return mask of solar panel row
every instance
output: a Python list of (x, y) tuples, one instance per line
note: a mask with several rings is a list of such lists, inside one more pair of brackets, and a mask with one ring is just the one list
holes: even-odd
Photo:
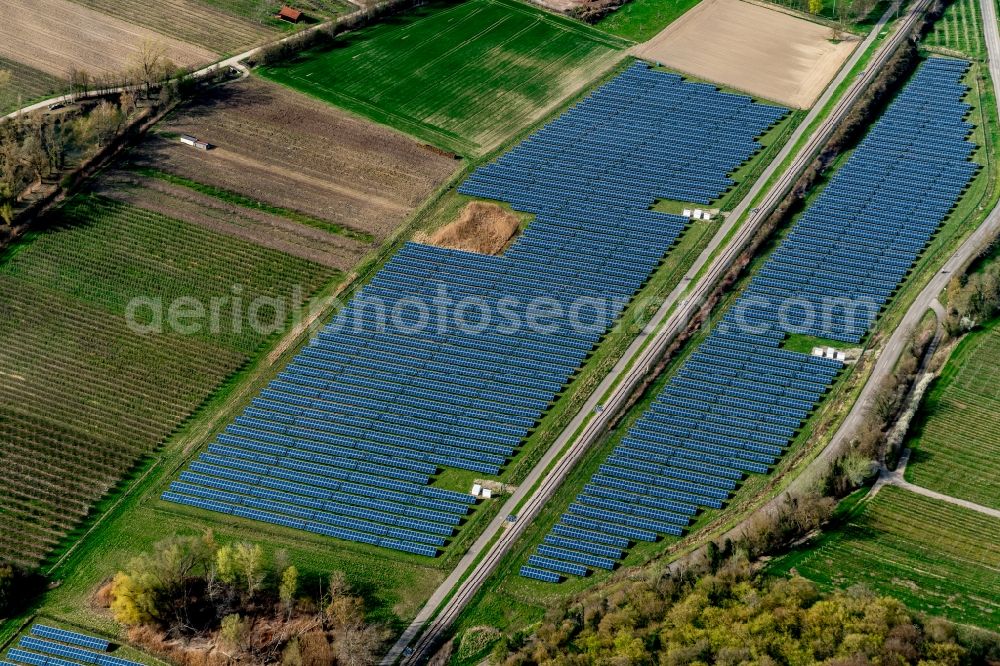
[(31, 632), (32, 635), (54, 640), (64, 643), (88, 648), (101, 651), (107, 651), (109, 647), (109, 641), (101, 638), (94, 637), (41, 624), (32, 625)]
[(0, 666), (80, 666), (80, 664), (92, 664), (96, 666), (142, 666), (136, 662), (107, 654), (110, 645), (107, 640), (40, 624), (32, 626), (29, 636), (23, 636), (16, 647), (11, 648), (5, 656), (8, 661), (0, 662)]
[[(596, 473), (537, 552), (551, 559), (603, 567), (621, 558), (610, 554), (600, 564), (588, 560), (613, 537), (649, 541), (666, 534), (681, 535), (697, 509), (720, 508), (746, 473), (767, 473), (837, 376), (841, 362), (780, 349), (781, 340), (789, 333), (801, 333), (853, 343), (860, 341), (979, 167), (968, 160), (976, 147), (966, 139), (973, 127), (963, 120), (970, 108), (961, 101), (967, 90), (961, 81), (969, 63), (932, 57), (919, 70), (778, 247), (713, 332), (684, 363)], [(569, 573), (565, 568), (548, 567), (553, 571)]]
[[(162, 496), (168, 501), (431, 556), (445, 543), (467, 509), (470, 496), (431, 488), (430, 481), (441, 468), (461, 468), (492, 476), (498, 473), (678, 238), (689, 220), (649, 210), (657, 198), (715, 199), (733, 183), (726, 176), (761, 147), (754, 139), (788, 112), (636, 64), (490, 165), (478, 169), (459, 187), (462, 193), (508, 201), (515, 209), (535, 214), (535, 221), (501, 257), (407, 243)], [(651, 506), (637, 521), (659, 520), (661, 507)], [(622, 455), (646, 466), (654, 461)], [(627, 534), (647, 534), (642, 527)]]

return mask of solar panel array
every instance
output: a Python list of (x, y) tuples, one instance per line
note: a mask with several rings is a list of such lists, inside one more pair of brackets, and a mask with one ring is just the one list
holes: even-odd
[(91, 664), (97, 666), (142, 666), (139, 663), (107, 654), (110, 644), (104, 639), (44, 625), (34, 625), (31, 629), (31, 635), (22, 637), (16, 647), (10, 648), (5, 657), (6, 661), (0, 662), (0, 666), (80, 666), (80, 664)]
[[(934, 58), (924, 63), (849, 159), (800, 219), (724, 318), (683, 364), (583, 489), (521, 573), (528, 578), (552, 582), (569, 572), (563, 563), (586, 566), (583, 575), (618, 561), (631, 541), (654, 541), (664, 534), (680, 536), (700, 509), (723, 507), (746, 474), (768, 473), (838, 374), (842, 363), (779, 348), (787, 333), (802, 333), (856, 343), (862, 338), (979, 167), (968, 160), (976, 147), (966, 139), (973, 127), (963, 120), (970, 107), (961, 101), (968, 89), (961, 83), (968, 62)], [(823, 306), (832, 297), (840, 305), (859, 298), (873, 307), (855, 321), (839, 310), (825, 320), (808, 322), (796, 313)], [(560, 564), (545, 567), (538, 556)], [(800, 310), (787, 307), (788, 302), (806, 305)]]
[(756, 278), (730, 316), (738, 326), (774, 328), (858, 344), (980, 167), (969, 160), (976, 147), (966, 139), (974, 126), (964, 119), (971, 107), (962, 100), (968, 89), (961, 81), (969, 62), (935, 58), (926, 62), (814, 203)]
[(637, 212), (646, 210), (656, 198), (708, 204), (734, 184), (727, 174), (761, 148), (755, 137), (787, 114), (787, 109), (755, 103), (747, 96), (720, 93), (713, 85), (687, 82), (675, 74), (655, 70), (640, 62), (636, 64), (491, 164), (478, 170), (459, 188), (462, 193), (509, 201), (515, 209), (536, 212), (589, 203), (601, 210), (629, 208)]
[(170, 487), (163, 499), (237, 516), (429, 556), (445, 545), (475, 500), (470, 495), (434, 488), (429, 484), (442, 466), (496, 475), (674, 243), (688, 219), (649, 210), (658, 197), (717, 198), (731, 183), (725, 176), (760, 147), (753, 139), (787, 112), (637, 64), (495, 162), (476, 171), (459, 189), (464, 193), (509, 201), (519, 210), (535, 213), (537, 218), (502, 257), (488, 256), (409, 243), (403, 247), (374, 278)]

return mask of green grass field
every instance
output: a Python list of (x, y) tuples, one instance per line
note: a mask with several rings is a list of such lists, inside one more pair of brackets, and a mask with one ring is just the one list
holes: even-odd
[(981, 28), (981, 16), (978, 3), (974, 0), (955, 0), (946, 9), (942, 17), (923, 41), (924, 46), (960, 53), (975, 59), (984, 59), (986, 54), (984, 39)]
[(987, 329), (969, 334), (953, 354), (939, 379), (926, 398), (909, 444), (913, 451), (906, 475), (912, 483), (956, 497), (1000, 509), (1000, 467), (997, 463), (1000, 452), (1000, 326), (994, 321)]
[[(243, 307), (258, 296), (289, 301), (297, 287), (307, 295), (339, 276), (335, 271), (133, 207), (97, 197), (79, 197), (61, 210), (55, 227), (37, 233), (0, 255), (0, 328), (0, 448), (7, 480), (0, 491), (3, 521), (0, 531), (0, 556), (35, 565), (44, 559), (138, 460), (161, 444), (225, 379), (258, 353), (271, 334), (253, 330), (244, 317), (236, 317), (232, 299), (238, 287)], [(205, 319), (200, 330), (180, 331), (167, 325), (163, 333), (140, 334), (128, 325), (130, 320), (153, 325), (157, 301), (163, 304), (164, 322), (169, 324), (169, 308), (180, 299), (196, 300), (209, 310), (213, 296), (231, 300), (220, 304), (217, 328)], [(141, 307), (129, 309), (132, 297), (147, 299)], [(194, 321), (181, 318), (181, 326)]]
[(60, 93), (68, 86), (67, 82), (23, 64), (0, 57), (0, 71), (9, 73), (9, 81), (4, 85), (0, 85), (0, 114), (5, 114), (38, 99), (44, 99)]
[(912, 609), (946, 617), (954, 621), (995, 629), (1000, 615), (1000, 598), (994, 592), (1000, 588), (1000, 522), (975, 512), (887, 485), (872, 499), (860, 504), (841, 529), (822, 535), (813, 542), (775, 561), (770, 571), (781, 574), (795, 572), (829, 589), (863, 584), (876, 592), (896, 597)]
[(598, 22), (597, 27), (609, 33), (637, 42), (643, 42), (650, 39), (691, 8), (698, 4), (699, 0), (631, 0)]
[(562, 99), (598, 76), (622, 57), (623, 42), (584, 25), (511, 0), (471, 0), (456, 4), (437, 1), (363, 29), (342, 35), (331, 48), (305, 53), (289, 63), (260, 69), (266, 77), (412, 135), (421, 140), (464, 155), (480, 155), (548, 113)]

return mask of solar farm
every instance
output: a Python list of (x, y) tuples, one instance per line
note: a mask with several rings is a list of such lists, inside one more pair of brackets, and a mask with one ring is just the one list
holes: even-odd
[[(139, 0), (44, 0), (39, 12), (21, 11), (0, 69), (0, 141), (0, 619), (0, 666), (150, 666), (154, 664), (387, 664), (779, 662), (990, 662), (1000, 659), (996, 626), (1000, 510), (991, 413), (1000, 347), (1000, 32), (990, 0), (890, 4), (727, 0), (297, 0), (169, 0), (147, 10)], [(65, 38), (46, 52), (44, 23), (54, 15)], [(42, 100), (73, 79), (72, 95)]]
[[(732, 183), (725, 176), (752, 155), (758, 146), (754, 140), (787, 112), (637, 64), (494, 162), (476, 171), (459, 189), (463, 193), (510, 202), (516, 210), (537, 214), (535, 221), (501, 258), (408, 243), (181, 476), (162, 496), (168, 501), (427, 556), (435, 556), (462, 523), (476, 499), (467, 493), (433, 487), (433, 477), (442, 468), (458, 468), (496, 476), (516, 453), (516, 449), (683, 231), (688, 218), (648, 210), (657, 198), (714, 200)], [(512, 321), (421, 321), (422, 313), (406, 306), (431, 301), (440, 293), (454, 299), (473, 299), (492, 312), (505, 305)], [(544, 331), (529, 326), (532, 305), (541, 297), (566, 314), (579, 302), (603, 304), (587, 322), (555, 316)]]
[(108, 653), (111, 647), (109, 641), (101, 638), (40, 624), (31, 626), (30, 635), (22, 636), (17, 645), (8, 650), (0, 666), (80, 666), (80, 664), (91, 664), (95, 666), (143, 666), (137, 662), (115, 656)]
[[(631, 541), (654, 541), (665, 535), (680, 536), (699, 510), (721, 508), (748, 473), (767, 474), (838, 375), (842, 363), (779, 348), (787, 333), (801, 333), (854, 343), (859, 342), (980, 166), (968, 160), (976, 147), (965, 139), (971, 132), (962, 78), (970, 63), (935, 57), (922, 66), (826, 188), (802, 216), (709, 337), (691, 355), (609, 457), (521, 570), (523, 576), (549, 582), (561, 581), (561, 574), (588, 575), (590, 568), (613, 569)], [(567, 536), (577, 543), (573, 549), (559, 548)]]

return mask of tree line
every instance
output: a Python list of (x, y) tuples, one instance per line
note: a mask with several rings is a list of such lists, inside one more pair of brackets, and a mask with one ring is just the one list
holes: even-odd
[(110, 609), (116, 621), (128, 626), (130, 642), (183, 666), (220, 666), (231, 663), (278, 664), (285, 666), (326, 666), (335, 664), (374, 665), (388, 637), (385, 627), (365, 621), (365, 600), (353, 592), (340, 571), (327, 576), (304, 577), (285, 551), (267, 552), (259, 543), (219, 543), (210, 531), (200, 536), (178, 536), (167, 539), (133, 560), (98, 593), (99, 602)]
[(980, 664), (1000, 658), (1000, 644), (989, 633), (957, 626), (938, 618), (926, 619), (911, 612), (901, 602), (857, 587), (824, 596), (813, 583), (800, 577), (772, 578), (755, 574), (744, 555), (735, 552), (731, 558), (679, 574), (647, 572), (642, 576), (601, 586), (551, 610), (534, 630), (497, 641), (489, 657), (490, 663), (504, 666), (601, 664), (678, 666), (688, 664), (736, 665), (825, 664), (840, 666), (886, 665), (957, 666)]

